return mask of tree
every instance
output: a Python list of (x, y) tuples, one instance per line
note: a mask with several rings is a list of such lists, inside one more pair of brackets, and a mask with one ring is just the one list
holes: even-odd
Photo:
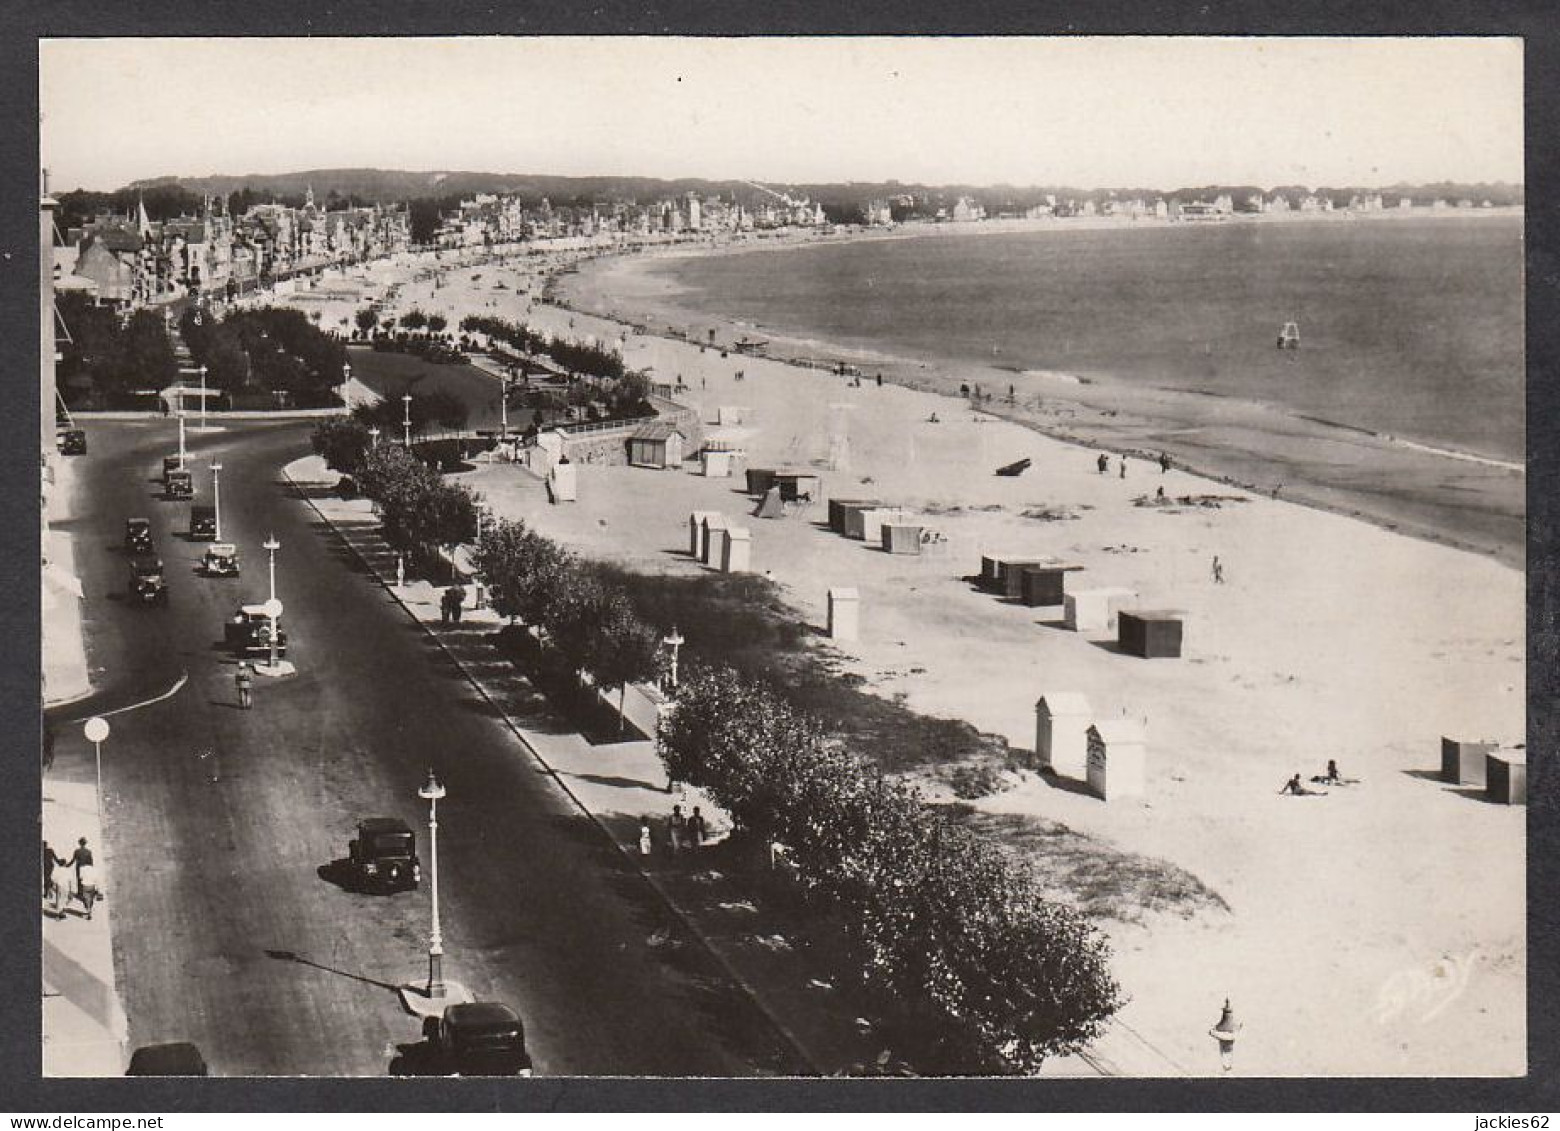
[(585, 666), (600, 687), (607, 690), (618, 689), (620, 694), (619, 711), (621, 732), (625, 725), (626, 687), (628, 683), (651, 678), (657, 670), (660, 650), (660, 634), (639, 618), (626, 596), (620, 592), (609, 591), (607, 595), (587, 651)]
[(357, 311), (354, 317), (355, 324), (365, 337), (369, 336), (378, 326), (378, 313), (371, 307), (363, 307)]
[(356, 418), (326, 418), (318, 424), (311, 435), (311, 443), (315, 452), (325, 458), (328, 467), (347, 475), (357, 475), (371, 440), (365, 425)]
[(478, 500), (472, 491), (463, 484), (451, 484), (436, 480), (420, 501), (417, 511), (410, 518), (410, 533), (420, 544), (440, 546), (450, 556), (454, 547), (462, 543), (475, 540)]
[(415, 308), (402, 315), (399, 321), (400, 326), (410, 330), (420, 330), (428, 325), (428, 316), (419, 309)]
[(448, 325), (448, 320), (444, 315), (436, 313), (427, 314), (426, 326), (434, 334), (442, 333)]
[(534, 625), (540, 624), (544, 610), (553, 605), (553, 592), (565, 584), (573, 562), (556, 544), (529, 529), (523, 522), (504, 520), (486, 530), (473, 557), (488, 589), (492, 605), (500, 615)]

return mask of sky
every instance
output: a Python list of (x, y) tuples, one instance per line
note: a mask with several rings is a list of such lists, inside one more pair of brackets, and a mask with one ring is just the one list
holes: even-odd
[(1171, 188), (1207, 184), (1387, 185), (1398, 182), (1523, 180), (1522, 45), (1517, 39), (793, 38), (486, 38), (150, 39), (45, 40), (39, 45), (42, 156), (53, 190), (117, 188), (142, 177), (284, 172), (334, 167), (758, 180), (767, 183), (862, 181)]

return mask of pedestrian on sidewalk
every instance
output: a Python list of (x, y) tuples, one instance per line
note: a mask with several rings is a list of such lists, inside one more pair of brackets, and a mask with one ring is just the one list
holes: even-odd
[(96, 896), (95, 871), (94, 857), (89, 847), (87, 837), (80, 837), (78, 841), (78, 845), (68, 863), (75, 873), (75, 888), (85, 907), (85, 918), (91, 920), (93, 902)]
[(465, 589), (461, 586), (452, 584), (446, 591), (445, 595), (449, 610), (449, 620), (456, 624), (460, 624), (465, 595)]
[(649, 816), (644, 816), (641, 820), (638, 839), (639, 851), (642, 859), (648, 859), (653, 853), (653, 841)]
[(53, 892), (55, 887), (54, 872), (57, 867), (65, 866), (67, 861), (56, 854), (49, 843), (45, 839), (42, 843), (42, 893), (44, 898), (49, 898)]
[(686, 827), (689, 846), (696, 851), (703, 847), (707, 831), (706, 823), (699, 806), (694, 806), (691, 814), (688, 818)]
[(687, 820), (682, 811), (682, 805), (678, 804), (673, 806), (668, 825), (669, 834), (668, 838), (671, 855), (677, 855), (683, 847), (687, 834)]
[(240, 709), (249, 710), (252, 706), (252, 678), (251, 667), (247, 661), (240, 661), (235, 677), (235, 682)]

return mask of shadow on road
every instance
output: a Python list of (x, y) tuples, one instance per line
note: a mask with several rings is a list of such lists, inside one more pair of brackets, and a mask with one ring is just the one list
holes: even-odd
[(292, 951), (277, 949), (267, 949), (264, 954), (274, 960), (299, 964), (395, 993), (400, 988), (397, 984), (374, 979), (363, 975), (341, 970), (315, 961), (306, 956)]

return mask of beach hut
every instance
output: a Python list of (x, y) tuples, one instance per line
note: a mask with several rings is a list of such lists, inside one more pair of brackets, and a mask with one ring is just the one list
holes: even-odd
[(767, 468), (754, 468), (750, 467), (745, 470), (745, 475), (748, 494), (766, 494), (774, 482), (775, 470)]
[(720, 562), (722, 573), (746, 572), (750, 569), (751, 557), (751, 533), (744, 527), (730, 527), (724, 531), (725, 538)]
[(846, 641), (858, 640), (859, 633), (859, 591), (854, 586), (828, 589), (828, 634), (832, 639)]
[(689, 518), (689, 555), (702, 560), (705, 555), (705, 532), (704, 521), (712, 515), (716, 515), (720, 512), (704, 510), (692, 511)]
[(842, 533), (847, 537), (863, 540), (865, 531), (864, 518), (865, 513), (880, 508), (882, 504), (874, 502), (850, 502), (842, 507)]
[(577, 501), (577, 475), (575, 466), (564, 457), (554, 465), (548, 475), (549, 500), (554, 504)]
[(629, 437), (629, 461), (632, 466), (660, 469), (675, 468), (682, 463), (686, 437), (680, 428), (673, 423), (656, 421), (643, 425)]
[(1155, 610), (1123, 610), (1118, 615), (1118, 645), (1122, 652), (1144, 658), (1177, 658), (1182, 654), (1183, 625), (1180, 612)]
[(1068, 572), (1081, 571), (1083, 566), (1052, 561), (1025, 566), (1019, 569), (1020, 600), (1027, 607), (1046, 607), (1063, 605), (1065, 597), (1065, 576)]
[(1486, 771), (1487, 757), (1499, 747), (1496, 742), (1459, 740), (1443, 736), (1441, 744), (1441, 777), (1449, 783), (1482, 786), (1486, 785)]
[(845, 527), (845, 518), (846, 508), (853, 506), (880, 506), (881, 502), (877, 500), (855, 499), (835, 499), (831, 498), (828, 503), (829, 511), (829, 526), (832, 531), (843, 536), (846, 532)]
[(724, 551), (724, 534), (730, 523), (726, 517), (717, 512), (708, 516), (703, 522), (704, 536), (701, 546), (701, 560), (704, 564), (719, 567)]
[(802, 499), (815, 501), (821, 499), (823, 491), (822, 478), (814, 474), (805, 472), (776, 471), (774, 482), (780, 487), (782, 499), (786, 501), (796, 501)]
[(1087, 784), (1090, 790), (1106, 801), (1143, 796), (1146, 788), (1146, 726), (1137, 720), (1121, 719), (1094, 723), (1086, 732), (1087, 754)]
[(979, 583), (981, 588), (1005, 597), (1018, 598), (1022, 596), (1022, 567), (1042, 564), (1048, 559), (1032, 556), (1019, 556), (1008, 554), (982, 556), (982, 570)]
[(1075, 590), (1064, 595), (1064, 625), (1076, 632), (1107, 632), (1116, 630), (1118, 613), (1122, 607), (1136, 597), (1136, 592), (1128, 588), (1112, 587)]
[(731, 477), (742, 456), (742, 452), (735, 450), (713, 450), (706, 448), (700, 455), (702, 473), (705, 477), (716, 478), (726, 478)]
[(922, 539), (923, 527), (904, 523), (889, 523), (882, 526), (881, 537), (884, 551), (891, 554), (906, 554), (919, 555), (922, 551)]
[(1503, 749), (1496, 753), (1486, 755), (1486, 798), (1493, 802), (1509, 805), (1526, 805), (1526, 760), (1525, 749)]
[(907, 512), (897, 508), (873, 508), (862, 512), (861, 516), (863, 540), (874, 545), (881, 544), (883, 527), (888, 524), (908, 517)]
[(1085, 778), (1087, 767), (1088, 741), (1087, 736), (1092, 714), (1088, 698), (1077, 691), (1046, 692), (1036, 702), (1036, 752), (1039, 768), (1049, 768), (1058, 775), (1078, 780)]
[(785, 512), (778, 485), (771, 485), (767, 490), (763, 499), (754, 513), (755, 517), (770, 519), (783, 518)]

